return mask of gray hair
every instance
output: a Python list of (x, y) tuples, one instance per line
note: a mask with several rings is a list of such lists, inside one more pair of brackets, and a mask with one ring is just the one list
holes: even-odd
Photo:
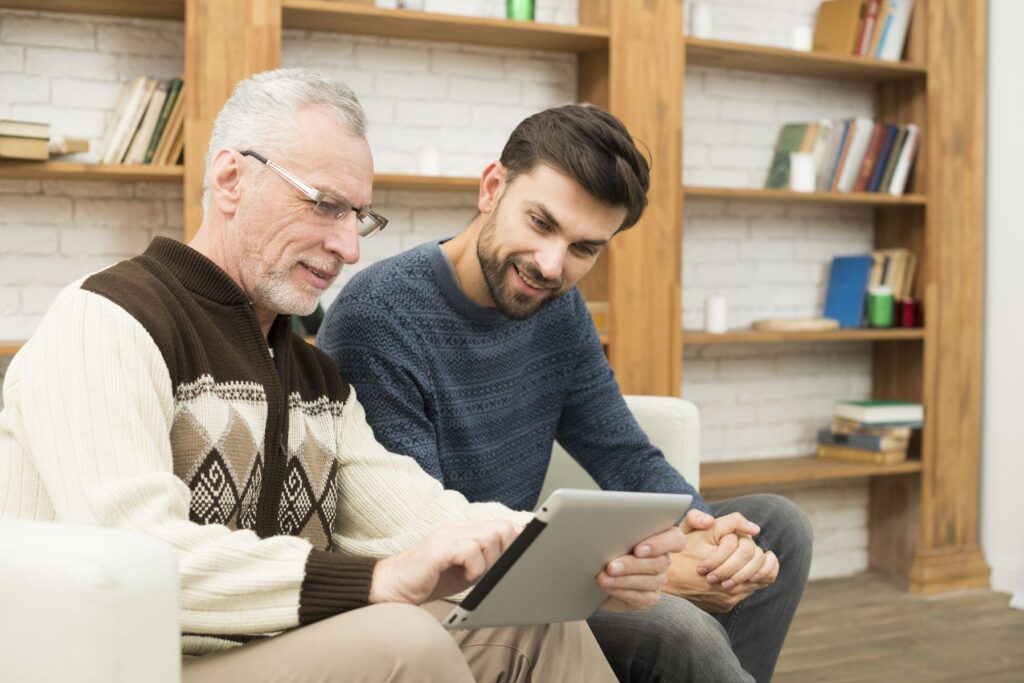
[(281, 150), (294, 135), (294, 115), (299, 109), (310, 106), (323, 106), (336, 121), (357, 136), (366, 139), (366, 115), (354, 93), (345, 85), (313, 71), (299, 68), (290, 68), (262, 72), (239, 82), (215, 120), (205, 160), (203, 204), (204, 213), (208, 210), (209, 190), (206, 174), (217, 150), (227, 148), (242, 150), (253, 148), (267, 157)]

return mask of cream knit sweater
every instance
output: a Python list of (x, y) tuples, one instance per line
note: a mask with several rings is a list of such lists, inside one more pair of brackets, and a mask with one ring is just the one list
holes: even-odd
[[(175, 394), (166, 357), (144, 325), (121, 306), (77, 282), (61, 292), (34, 335), (12, 361), (3, 387), (4, 409), (0, 414), (0, 518), (27, 518), (137, 530), (168, 543), (178, 552), (181, 583), (183, 633), (199, 635), (271, 634), (299, 624), (300, 597), (313, 545), (299, 536), (278, 535), (261, 538), (252, 530), (190, 521), (194, 493), (176, 472), (171, 432), (185, 407)], [(377, 559), (402, 551), (447, 521), (511, 518), (524, 523), (531, 517), (492, 503), (469, 504), (461, 494), (444, 489), (410, 458), (388, 452), (376, 441), (354, 392), (314, 428), (334, 430), (325, 439), (338, 466), (337, 507), (331, 542), (334, 553)], [(219, 646), (209, 638), (186, 639), (186, 652), (202, 653)], [(206, 395), (206, 408), (216, 423), (218, 406), (212, 395)], [(294, 418), (288, 440), (297, 439)]]

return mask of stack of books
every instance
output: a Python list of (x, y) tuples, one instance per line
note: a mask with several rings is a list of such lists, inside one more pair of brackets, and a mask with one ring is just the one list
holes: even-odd
[(819, 431), (817, 457), (823, 459), (851, 461), (879, 464), (891, 464), (906, 460), (912, 430), (923, 426), (923, 406), (918, 403), (891, 401), (848, 401), (836, 404), (831, 427)]
[(49, 124), (43, 123), (8, 120), (0, 120), (0, 159), (36, 160), (41, 161), (47, 160), (49, 156)]
[(184, 146), (184, 87), (181, 79), (159, 80), (140, 75), (124, 86), (116, 102), (114, 112), (105, 132), (101, 148), (101, 164), (141, 164), (164, 165), (175, 164), (181, 156)]
[(835, 54), (868, 57), (886, 61), (899, 61), (903, 54), (915, 0), (826, 0), (820, 4), (812, 46), (814, 50)]
[(821, 191), (858, 192), (876, 192), (899, 196), (904, 193), (918, 147), (920, 133), (918, 125), (877, 122), (869, 117), (860, 116), (841, 120), (823, 120), (813, 123), (787, 123), (782, 127), (776, 143), (766, 183), (767, 189), (782, 189), (790, 187), (790, 153), (803, 152), (813, 155), (816, 175), (816, 190)]

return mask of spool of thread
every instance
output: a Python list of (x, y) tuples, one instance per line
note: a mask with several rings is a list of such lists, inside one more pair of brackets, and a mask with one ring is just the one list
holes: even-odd
[(920, 302), (911, 298), (903, 298), (896, 302), (895, 307), (896, 326), (905, 327), (912, 328), (921, 326)]
[(716, 295), (707, 297), (705, 301), (705, 331), (714, 334), (723, 334), (727, 332), (727, 299), (723, 296)]
[(814, 158), (812, 154), (808, 152), (790, 152), (790, 189), (795, 192), (814, 192), (816, 188), (816, 176)]
[(522, 21), (534, 21), (534, 0), (506, 0), (506, 16), (508, 19)]
[(878, 286), (870, 288), (868, 292), (867, 315), (869, 326), (877, 328), (887, 328), (893, 326), (894, 308), (893, 292), (889, 286)]
[(690, 35), (693, 37), (707, 39), (712, 38), (712, 5), (708, 2), (692, 2), (690, 9), (689, 23)]

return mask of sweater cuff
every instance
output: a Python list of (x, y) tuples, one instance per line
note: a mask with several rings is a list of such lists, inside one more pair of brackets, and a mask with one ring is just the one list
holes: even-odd
[(299, 625), (306, 625), (369, 604), (369, 594), (376, 560), (371, 558), (352, 557), (313, 549), (309, 554), (305, 567), (305, 577), (301, 587), (299, 601)]

